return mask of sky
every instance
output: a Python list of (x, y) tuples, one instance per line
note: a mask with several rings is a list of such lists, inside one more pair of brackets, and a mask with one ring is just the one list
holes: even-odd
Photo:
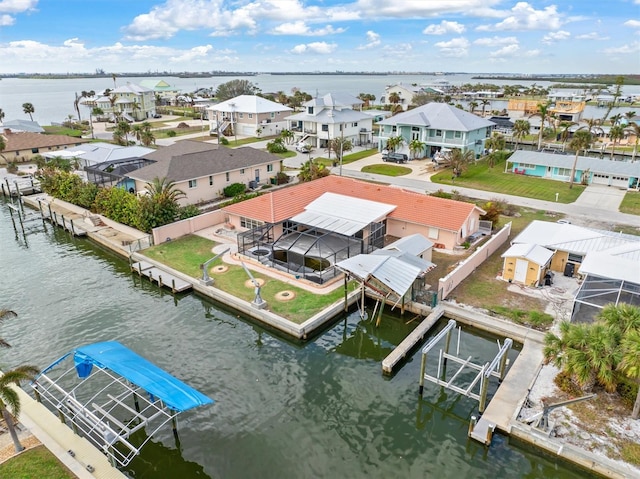
[(501, 0), (105, 0), (0, 0), (0, 73), (94, 73), (98, 68), (108, 73), (135, 72), (312, 72), (317, 71), (517, 73), (527, 74), (574, 73), (640, 74), (640, 0), (537, 0), (523, 1)]

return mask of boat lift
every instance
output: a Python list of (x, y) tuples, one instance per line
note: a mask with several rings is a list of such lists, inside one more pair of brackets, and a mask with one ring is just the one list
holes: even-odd
[[(452, 332), (457, 326), (456, 321), (451, 319), (444, 328), (425, 345), (422, 350), (422, 358), (419, 385), (419, 393), (421, 397), (424, 389), (424, 381), (426, 380), (447, 388), (466, 396), (479, 401), (479, 413), (485, 412), (489, 381), (491, 377), (497, 377), (500, 381), (504, 379), (507, 361), (507, 354), (511, 347), (513, 342), (510, 338), (505, 339), (503, 345), (498, 344), (499, 348), (498, 352), (491, 362), (483, 365), (476, 364), (471, 361), (472, 355), (466, 359), (458, 358), (460, 350), (460, 330), (458, 326), (458, 334), (456, 352), (455, 356), (449, 353)], [(442, 339), (446, 339), (444, 349), (440, 349), (436, 376), (429, 375), (426, 370), (427, 355)], [(453, 383), (464, 370), (469, 368), (478, 372), (475, 377), (465, 388)], [(447, 379), (446, 368), (448, 359), (461, 366), (451, 377)], [(474, 392), (474, 389), (479, 382), (479, 392)]]
[[(41, 372), (31, 384), (36, 399), (58, 414), (61, 421), (71, 427), (76, 434), (83, 436), (107, 456), (114, 467), (126, 467), (158, 430), (168, 423), (172, 423), (174, 435), (177, 442), (177, 416), (182, 412), (199, 406), (214, 403), (211, 399), (187, 385), (116, 341), (108, 341), (89, 345), (78, 348), (61, 357)], [(134, 435), (137, 431), (145, 429), (145, 435)]]

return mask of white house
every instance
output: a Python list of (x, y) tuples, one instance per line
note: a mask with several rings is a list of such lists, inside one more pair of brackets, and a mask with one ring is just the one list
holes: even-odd
[(289, 107), (256, 95), (241, 95), (236, 97), (208, 107), (207, 112), (209, 120), (211, 134), (216, 134), (219, 130), (222, 134), (252, 136), (271, 136), (279, 134), (282, 130), (287, 128), (286, 116), (293, 110)]
[(289, 128), (294, 134), (296, 142), (305, 142), (316, 148), (327, 148), (329, 141), (341, 137), (349, 140), (355, 145), (364, 145), (372, 142), (372, 136), (373, 116), (361, 111), (363, 101), (351, 95), (330, 93), (321, 97), (317, 97), (303, 104), (304, 111), (287, 117)]
[(141, 121), (153, 117), (156, 113), (156, 100), (154, 90), (128, 82), (127, 84), (116, 88), (110, 91), (108, 96), (103, 96), (99, 97), (94, 100), (88, 100), (84, 103), (90, 106), (94, 105), (102, 110), (106, 116), (112, 118), (121, 117), (129, 121)]

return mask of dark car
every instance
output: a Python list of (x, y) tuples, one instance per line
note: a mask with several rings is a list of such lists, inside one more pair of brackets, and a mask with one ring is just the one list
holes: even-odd
[(408, 157), (406, 154), (396, 153), (389, 153), (389, 154), (385, 156), (383, 154), (383, 161), (399, 163), (405, 163), (408, 161)]

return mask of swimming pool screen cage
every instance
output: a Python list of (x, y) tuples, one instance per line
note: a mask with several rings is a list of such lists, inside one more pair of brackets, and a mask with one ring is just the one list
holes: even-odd
[[(126, 466), (159, 429), (172, 421), (174, 434), (177, 434), (177, 415), (184, 411), (213, 401), (117, 342), (111, 341), (84, 346), (64, 355), (41, 372), (32, 384), (36, 399), (58, 414), (61, 421), (71, 427), (75, 433), (84, 437), (104, 453), (115, 467)], [(145, 434), (133, 434), (143, 429)]]
[(237, 235), (239, 253), (257, 260), (266, 265), (322, 285), (342, 272), (334, 266), (339, 262), (359, 254), (368, 253), (383, 247), (386, 228), (384, 222), (371, 223), (365, 228), (350, 236), (345, 235), (324, 229), (290, 221), (279, 224), (265, 224)]
[(579, 289), (575, 299), (572, 314), (572, 322), (593, 322), (604, 307), (609, 304), (617, 305), (623, 303), (640, 306), (640, 284), (620, 279), (606, 278), (591, 274), (587, 274)]
[(104, 162), (90, 166), (84, 168), (89, 182), (93, 183), (100, 187), (109, 187), (116, 186), (125, 180), (129, 173), (156, 162), (154, 161), (142, 158), (129, 158)]

